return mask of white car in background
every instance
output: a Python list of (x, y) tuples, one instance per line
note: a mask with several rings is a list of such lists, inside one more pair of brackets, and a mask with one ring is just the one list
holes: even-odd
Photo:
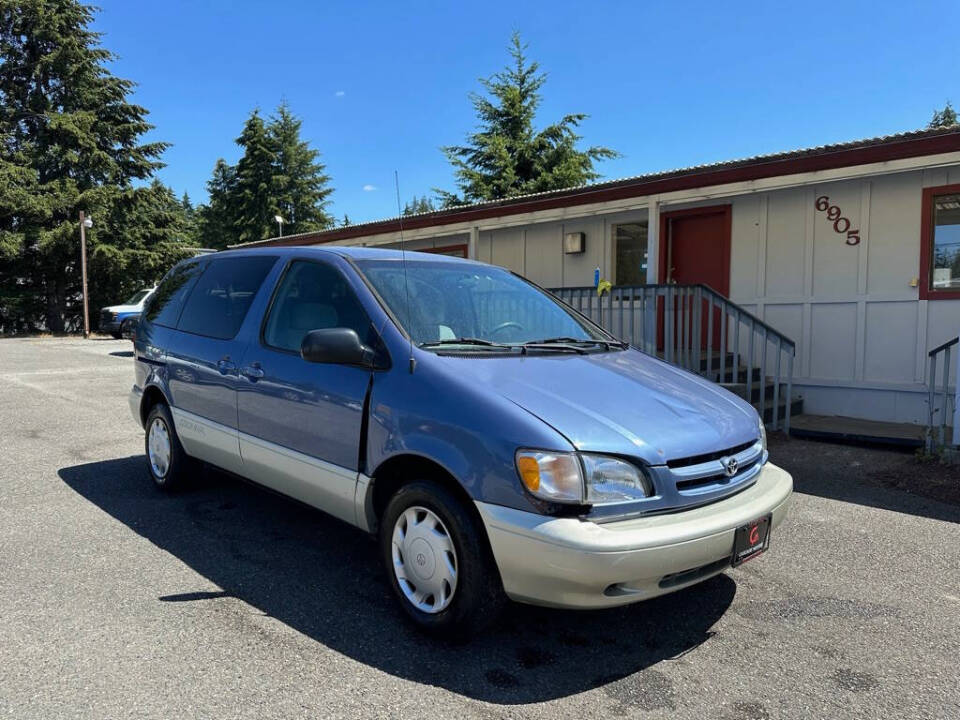
[(139, 290), (124, 303), (119, 305), (105, 307), (101, 309), (99, 328), (100, 332), (110, 333), (116, 339), (130, 336), (139, 319), (144, 305), (157, 288), (153, 287)]

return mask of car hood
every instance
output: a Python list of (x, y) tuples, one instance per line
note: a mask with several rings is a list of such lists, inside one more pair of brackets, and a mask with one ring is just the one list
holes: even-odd
[(758, 423), (756, 411), (744, 401), (715, 384), (633, 349), (624, 351), (580, 355), (562, 354), (485, 357), (479, 354), (438, 357), (438, 361), (451, 368), (460, 379), (478, 383), (507, 398), (553, 427), (580, 450), (636, 456), (651, 464), (724, 450), (757, 439)]
[(122, 305), (109, 306), (102, 308), (102, 310), (116, 313), (133, 312), (138, 312), (142, 309), (140, 304), (133, 305), (121, 304)]

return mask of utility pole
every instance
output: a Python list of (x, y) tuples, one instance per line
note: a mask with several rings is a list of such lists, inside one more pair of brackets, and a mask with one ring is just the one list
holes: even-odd
[(79, 217), (81, 244), (82, 293), (83, 295), (83, 323), (84, 331), (83, 335), (85, 339), (90, 336), (88, 301), (87, 264), (86, 242), (85, 233), (86, 228), (92, 227), (92, 220), (86, 219), (83, 211), (79, 211)]

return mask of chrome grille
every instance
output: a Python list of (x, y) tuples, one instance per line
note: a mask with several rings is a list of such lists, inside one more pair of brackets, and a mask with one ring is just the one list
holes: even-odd
[[(737, 446), (726, 451), (712, 454), (708, 460), (694, 464), (686, 464), (679, 467), (669, 467), (670, 475), (678, 492), (682, 495), (698, 495), (722, 489), (741, 485), (759, 472), (763, 457), (763, 448), (760, 439), (746, 445)], [(736, 469), (732, 474), (727, 471), (729, 458), (736, 462)]]

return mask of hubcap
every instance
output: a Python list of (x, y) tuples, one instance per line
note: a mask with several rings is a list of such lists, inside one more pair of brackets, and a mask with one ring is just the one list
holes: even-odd
[(161, 418), (156, 417), (151, 424), (148, 435), (148, 458), (153, 474), (159, 479), (164, 479), (169, 469), (171, 453), (171, 446), (169, 433), (166, 424)]
[(424, 507), (415, 506), (407, 509), (397, 518), (392, 535), (392, 555), (394, 572), (399, 585), (405, 596), (416, 608), (424, 612), (433, 614), (441, 611), (449, 605), (455, 593), (457, 580), (457, 558), (453, 543), (445, 526), (437, 515)]

